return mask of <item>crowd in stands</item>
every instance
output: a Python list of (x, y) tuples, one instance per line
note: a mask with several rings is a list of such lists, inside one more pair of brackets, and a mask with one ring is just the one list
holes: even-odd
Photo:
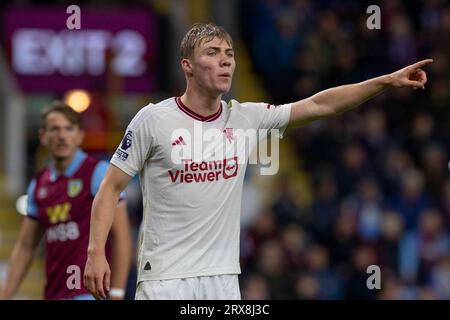
[[(289, 175), (281, 176), (271, 192), (275, 195), (269, 205), (264, 207), (250, 226), (242, 231), (242, 276), (240, 280), (243, 299), (450, 299), (450, 178), (448, 166), (450, 145), (450, 89), (450, 42), (446, 40), (450, 35), (450, 2), (438, 0), (414, 1), (380, 1), (381, 15), (381, 29), (370, 29), (366, 26), (368, 1), (253, 0), (241, 2), (243, 39), (251, 53), (254, 70), (261, 78), (274, 103), (286, 103), (304, 98), (329, 87), (356, 82), (393, 71), (424, 58), (434, 58), (434, 63), (426, 70), (429, 81), (424, 91), (398, 89), (386, 92), (354, 111), (317, 122), (291, 132), (286, 138), (294, 145), (299, 160), (296, 170), (308, 178), (298, 181)], [(366, 271), (369, 265), (379, 266), (381, 273), (381, 290), (368, 290), (366, 281), (372, 275)], [(304, 184), (300, 190), (310, 190), (310, 199), (296, 192), (298, 183)]]

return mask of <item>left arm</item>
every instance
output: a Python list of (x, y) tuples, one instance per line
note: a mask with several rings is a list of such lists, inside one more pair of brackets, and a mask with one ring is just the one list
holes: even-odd
[(111, 277), (111, 289), (109, 293), (109, 299), (124, 299), (121, 296), (121, 291), (126, 289), (132, 255), (132, 244), (129, 219), (125, 201), (121, 201), (118, 205), (113, 223), (111, 228), (112, 246)]
[(340, 86), (322, 91), (308, 98), (293, 103), (289, 123), (295, 127), (304, 125), (317, 119), (327, 117), (345, 112), (358, 106), (364, 102), (374, 97), (386, 89), (397, 87), (411, 87), (415, 89), (419, 88), (424, 89), (427, 81), (426, 73), (420, 68), (434, 61), (431, 59), (426, 59), (387, 75), (382, 76), (370, 79), (366, 81), (354, 84)]

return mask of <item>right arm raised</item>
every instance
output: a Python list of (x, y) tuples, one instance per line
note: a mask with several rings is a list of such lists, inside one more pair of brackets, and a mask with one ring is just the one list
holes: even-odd
[(108, 169), (93, 202), (91, 214), (90, 235), (88, 250), (88, 256), (85, 269), (84, 278), (84, 283), (87, 289), (98, 299), (106, 299), (107, 293), (109, 289), (111, 272), (105, 256), (105, 247), (108, 235), (110, 231), (118, 203), (120, 194), (125, 188), (132, 178), (114, 165), (110, 165)]
[(9, 299), (14, 296), (16, 291), (26, 274), (31, 264), (37, 247), (43, 235), (43, 231), (38, 222), (32, 218), (24, 217), (18, 239), (15, 245), (11, 255), (8, 271), (5, 284), (0, 294), (0, 300)]

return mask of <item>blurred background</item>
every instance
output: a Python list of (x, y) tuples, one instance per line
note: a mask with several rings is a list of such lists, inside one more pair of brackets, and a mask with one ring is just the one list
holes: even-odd
[[(96, 0), (77, 2), (81, 9), (81, 30), (68, 30), (66, 9), (72, 1), (0, 1), (0, 235), (0, 285), (6, 275), (7, 264), (22, 218), (15, 204), (35, 172), (47, 163), (47, 154), (39, 145), (37, 134), (40, 110), (54, 99), (62, 99), (82, 113), (86, 132), (83, 149), (100, 159), (109, 159), (123, 136), (126, 125), (143, 105), (184, 93), (184, 78), (179, 65), (179, 42), (192, 23), (212, 21), (225, 27), (234, 38), (237, 64), (233, 88), (225, 99), (235, 98), (240, 101), (261, 101), (281, 104), (304, 98), (328, 87), (359, 81), (387, 73), (424, 58), (433, 58), (435, 63), (426, 69), (429, 81), (425, 91), (397, 90), (384, 93), (357, 110), (292, 131), (280, 143), (279, 173), (275, 176), (260, 176), (257, 164), (249, 166), (245, 181), (242, 211), (240, 284), (243, 299), (450, 299), (450, 177), (448, 167), (450, 144), (450, 2), (442, 0), (385, 1), (239, 0), (139, 0), (130, 1)], [(41, 299), (44, 281), (42, 248), (17, 295), (20, 299)], [(127, 199), (135, 237), (142, 217), (141, 195), (137, 178), (127, 187)], [(368, 290), (366, 285), (368, 265), (378, 265), (381, 270), (381, 290)], [(381, 29), (367, 29), (367, 6), (377, 3), (381, 10)], [(133, 299), (136, 276), (133, 265), (126, 298)]]

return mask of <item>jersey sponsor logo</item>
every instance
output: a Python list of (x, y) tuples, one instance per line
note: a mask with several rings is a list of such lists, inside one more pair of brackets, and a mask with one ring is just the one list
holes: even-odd
[(65, 202), (65, 203), (46, 208), (46, 212), (49, 220), (51, 224), (54, 224), (67, 221), (70, 217), (69, 213), (71, 208), (71, 203), (67, 202)]
[(47, 228), (46, 233), (46, 239), (48, 243), (60, 242), (64, 242), (70, 240), (76, 240), (79, 238), (80, 234), (79, 228), (77, 222), (72, 221), (65, 223), (61, 223)]
[(228, 179), (237, 175), (238, 164), (237, 161), (237, 157), (230, 159), (225, 159), (224, 162), (224, 168), (223, 173), (224, 179)]
[(121, 160), (124, 161), (126, 161), (128, 157), (128, 153), (125, 152), (120, 149), (117, 149), (116, 152), (117, 157)]
[(183, 160), (184, 166), (183, 170), (169, 170), (168, 172), (172, 183), (198, 183), (218, 181), (222, 179), (229, 179), (236, 176), (238, 171), (238, 157), (237, 156), (230, 158), (221, 160), (205, 161), (199, 163), (188, 159)]
[(133, 135), (131, 130), (128, 130), (125, 135), (123, 139), (122, 140), (120, 148), (125, 151), (131, 147), (132, 143), (132, 137)]
[(83, 181), (80, 179), (70, 179), (68, 183), (67, 193), (69, 196), (70, 197), (75, 197), (78, 195), (79, 195), (83, 188)]

